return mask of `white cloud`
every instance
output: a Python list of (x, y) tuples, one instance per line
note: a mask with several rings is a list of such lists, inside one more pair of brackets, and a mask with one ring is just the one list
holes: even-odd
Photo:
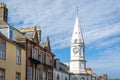
[[(70, 42), (72, 34), (74, 24), (76, 12), (76, 7), (79, 6), (79, 14), (80, 22), (83, 34), (84, 34), (85, 43), (88, 45), (92, 45), (94, 48), (93, 50), (97, 48), (95, 47), (103, 49), (106, 47), (108, 47), (109, 48), (110, 44), (118, 43), (120, 39), (119, 40), (119, 36), (117, 36), (116, 35), (120, 34), (120, 8), (120, 4), (119, 6), (120, 1), (118, 0), (70, 0), (51, 0), (53, 1), (47, 0), (34, 0), (36, 1), (30, 0), (4, 0), (3, 2), (7, 3), (7, 4), (9, 11), (9, 23), (16, 27), (26, 26), (30, 26), (37, 25), (41, 26), (42, 32), (42, 39), (44, 40), (48, 34), (50, 37), (52, 49), (60, 49), (71, 46), (70, 45)], [(113, 51), (115, 50), (111, 48), (111, 51), (110, 49), (105, 50), (105, 52), (99, 52), (100, 54), (104, 53), (104, 56), (100, 55), (99, 55), (97, 60), (93, 59), (89, 61), (88, 59), (88, 65), (89, 65), (95, 68), (96, 69), (100, 70), (102, 69), (106, 71), (112, 71), (109, 69), (116, 69), (114, 70), (120, 69), (120, 68), (116, 67), (120, 64), (115, 63), (117, 62), (117, 58), (119, 60), (118, 56), (111, 54), (113, 53), (119, 55), (120, 49), (118, 48), (114, 48), (118, 50)], [(108, 38), (112, 36), (116, 36), (112, 39), (110, 40), (106, 38)], [(107, 68), (104, 64), (108, 65), (110, 68)], [(111, 63), (112, 61), (113, 65), (111, 66)], [(114, 60), (111, 59), (114, 58)], [(106, 40), (104, 41), (105, 38)], [(94, 64), (92, 65), (89, 64)], [(115, 67), (117, 68), (112, 68)]]
[(88, 44), (93, 42), (98, 41), (103, 39), (103, 41), (105, 37), (106, 38), (110, 36), (116, 35), (120, 33), (119, 30), (120, 32), (120, 25), (119, 27), (120, 23), (118, 23), (116, 24), (107, 26), (98, 28), (98, 27), (93, 29), (93, 30), (86, 32), (85, 35), (86, 43), (88, 43)]
[[(112, 35), (117, 34), (119, 30), (120, 29), (118, 25), (107, 25), (106, 27), (106, 24), (110, 24), (110, 20), (116, 18), (115, 15), (111, 15), (112, 13), (113, 12), (120, 7), (117, 1), (110, 0), (108, 4), (108, 1), (99, 0), (95, 1), (96, 0), (91, 1), (87, 0), (78, 2), (79, 1), (74, 0), (70, 1), (58, 0), (53, 1), (43, 0), (38, 0), (34, 1), (30, 0), (23, 1), (25, 0), (19, 0), (17, 1), (14, 0), (10, 1), (4, 1), (8, 4), (9, 12), (9, 23), (12, 23), (14, 26), (19, 27), (24, 26), (37, 25), (41, 26), (43, 38), (44, 37), (47, 35), (54, 36), (55, 37), (51, 37), (51, 41), (53, 49), (58, 48), (56, 47), (63, 48), (68, 47), (70, 42), (70, 40), (69, 40), (72, 34), (76, 12), (76, 6), (79, 6), (79, 14), (81, 26), (83, 30), (83, 33), (85, 37), (85, 40), (87, 44), (103, 38)], [(66, 41), (63, 41), (64, 39), (63, 35), (66, 35), (65, 40)], [(60, 37), (58, 39), (58, 35), (62, 37)], [(60, 44), (57, 46), (55, 45)], [(105, 23), (105, 27), (104, 25)], [(44, 35), (45, 33), (46, 35)], [(20, 22), (22, 23), (19, 23)], [(55, 41), (52, 41), (53, 40)], [(60, 43), (61, 42), (63, 43)], [(64, 44), (65, 43), (67, 44)]]
[[(120, 54), (120, 51), (119, 47), (112, 47), (114, 48), (109, 48), (103, 51), (102, 51), (98, 54), (99, 58), (96, 59), (95, 57), (92, 61), (91, 58), (89, 61), (88, 59), (87, 66), (92, 67), (93, 71), (97, 72), (98, 74), (102, 74), (106, 73), (110, 75), (109, 76), (113, 77), (115, 76), (111, 73), (116, 73), (120, 74), (119, 70), (120, 68), (119, 69), (120, 63), (119, 64), (120, 58), (119, 59)], [(119, 75), (116, 75), (116, 77), (119, 77)]]
[(105, 48), (108, 47), (112, 47), (116, 45), (120, 45), (119, 40), (120, 42), (120, 37), (117, 37), (113, 38), (115, 37), (111, 38), (113, 37), (110, 38), (106, 40), (106, 39), (95, 43), (99, 45), (95, 45), (97, 49)]

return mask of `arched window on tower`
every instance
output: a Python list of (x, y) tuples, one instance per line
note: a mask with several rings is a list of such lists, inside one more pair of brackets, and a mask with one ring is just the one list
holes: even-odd
[(74, 43), (77, 43), (77, 39), (76, 40), (75, 38)]
[(81, 42), (81, 39), (78, 40)]

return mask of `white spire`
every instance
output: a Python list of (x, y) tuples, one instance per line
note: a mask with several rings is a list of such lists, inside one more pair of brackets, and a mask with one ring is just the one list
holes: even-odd
[[(78, 15), (76, 17), (76, 19), (75, 23), (72, 37), (72, 41), (70, 42), (75, 43), (84, 43), (82, 32), (80, 26)], [(76, 13), (78, 14), (78, 12)]]

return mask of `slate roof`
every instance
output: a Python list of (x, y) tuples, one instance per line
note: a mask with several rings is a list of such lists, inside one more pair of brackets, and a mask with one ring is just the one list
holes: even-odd
[(4, 20), (0, 20), (0, 25), (8, 25)]
[(2, 20), (0, 20), (0, 28), (9, 27), (9, 24)]
[(31, 39), (33, 39), (35, 34), (35, 32), (25, 32), (24, 34), (26, 38)]
[(46, 47), (46, 42), (42, 42), (39, 44), (43, 47)]
[(4, 39), (8, 39), (5, 35), (0, 32), (0, 37), (3, 37)]
[(24, 43), (20, 43), (13, 41), (9, 39), (3, 34), (0, 32), (0, 37), (10, 42), (11, 43), (15, 44), (23, 48), (25, 48), (25, 44)]

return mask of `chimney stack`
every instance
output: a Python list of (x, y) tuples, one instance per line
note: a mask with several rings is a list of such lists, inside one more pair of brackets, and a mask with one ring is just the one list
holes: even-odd
[(4, 3), (0, 3), (0, 20), (2, 20), (6, 22), (7, 22), (8, 14), (8, 9), (6, 8), (6, 4)]

